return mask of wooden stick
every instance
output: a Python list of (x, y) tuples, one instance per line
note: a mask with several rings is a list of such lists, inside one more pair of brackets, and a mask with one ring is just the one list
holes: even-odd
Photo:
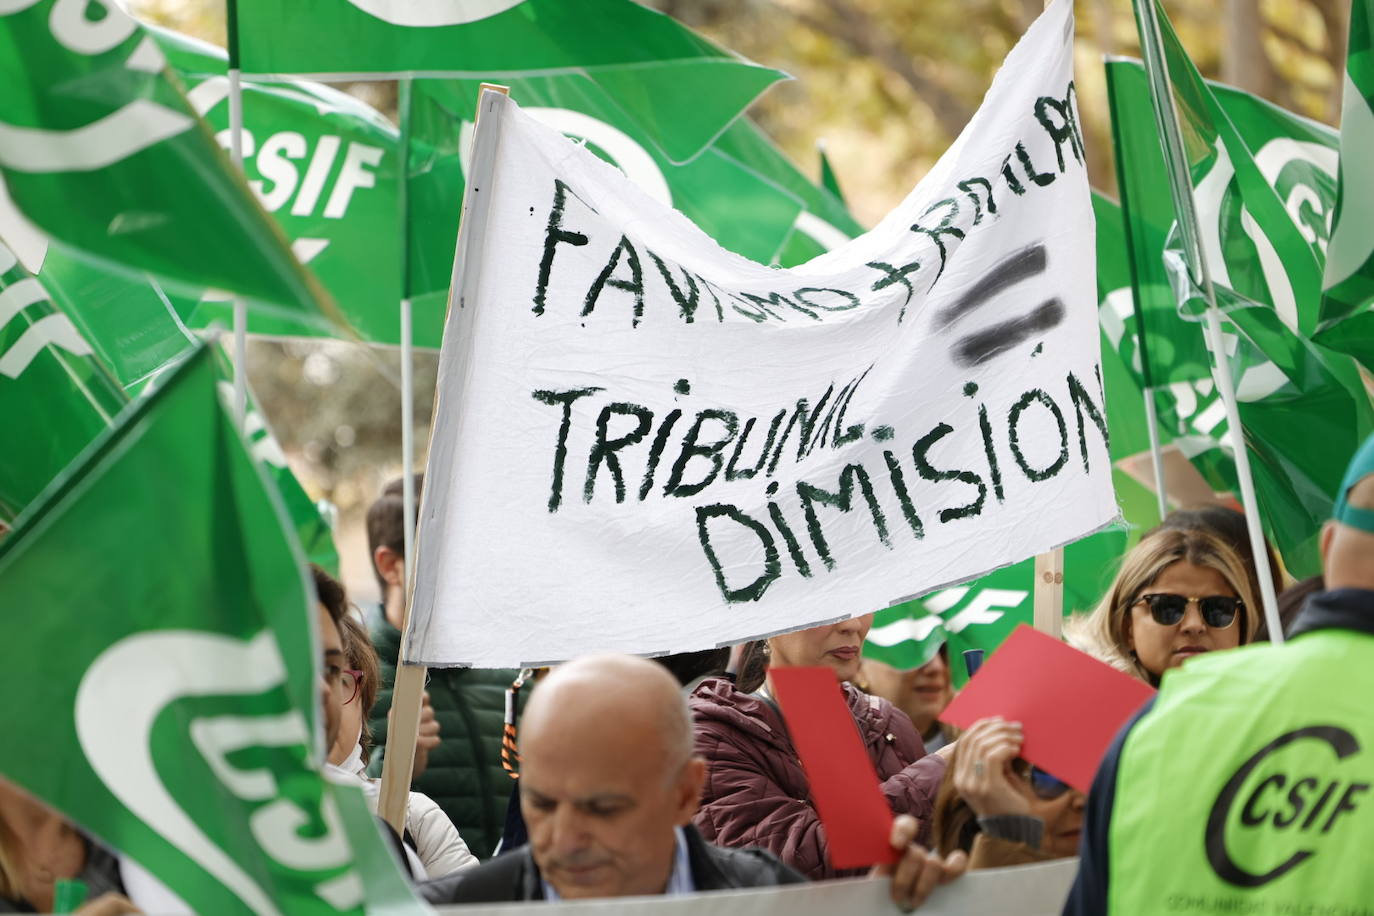
[(1036, 556), (1033, 610), (1035, 628), (1057, 639), (1061, 638), (1063, 615), (1063, 594), (1064, 570), (1063, 547)]
[[(1036, 629), (1057, 639), (1061, 638), (1063, 614), (1063, 547), (1035, 556), (1035, 575), (1033, 605), (1033, 624)], [(1048, 10), (1054, 0), (1044, 0), (1043, 8)]]
[[(396, 663), (396, 669), (378, 809), (379, 813), (399, 834), (403, 834), (415, 756), (415, 750), (427, 670), (426, 666), (405, 664), (404, 657), (411, 620), (410, 610), (414, 591), (416, 571), (407, 559), (407, 599), (404, 606), (401, 646)], [(508, 87), (483, 83), (479, 89), (479, 103), (474, 125), (474, 139), (480, 126), (480, 101), (483, 92), (489, 89), (509, 95)], [(418, 557), (418, 531), (413, 553)], [(407, 479), (413, 470), (406, 468)], [(426, 486), (426, 493), (432, 492), (432, 487)], [(450, 289), (450, 302), (454, 294)]]

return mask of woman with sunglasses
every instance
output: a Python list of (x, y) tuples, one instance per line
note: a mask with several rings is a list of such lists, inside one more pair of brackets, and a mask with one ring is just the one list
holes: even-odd
[(959, 849), (970, 854), (969, 867), (974, 869), (1024, 864), (1077, 855), (1086, 797), (1050, 774), (1032, 766), (1018, 757), (1023, 739), (1020, 724), (993, 717), (977, 722), (952, 745), (952, 757), (936, 801), (934, 832), (939, 854), (946, 856)]
[(1238, 647), (1252, 641), (1258, 622), (1248, 574), (1239, 556), (1220, 539), (1202, 529), (1177, 530), (1159, 529), (1143, 538), (1124, 558), (1122, 566), (1105, 599), (1089, 616), (1074, 621), (1065, 629), (1068, 642), (1157, 687), (1164, 672), (1201, 653)]

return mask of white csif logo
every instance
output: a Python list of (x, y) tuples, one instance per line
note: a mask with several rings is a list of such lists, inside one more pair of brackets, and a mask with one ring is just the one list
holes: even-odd
[[(200, 828), (175, 800), (159, 777), (151, 746), (153, 725), (167, 705), (186, 697), (260, 693), (283, 684), (287, 673), (271, 631), (264, 630), (248, 641), (202, 631), (166, 630), (133, 634), (111, 645), (89, 666), (77, 690), (74, 714), (79, 741), (89, 764), (111, 793), (142, 821), (212, 875), (257, 915), (282, 916), (268, 892)], [(308, 821), (308, 815), (287, 797), (280, 797), (275, 776), (266, 769), (239, 769), (227, 757), (243, 748), (309, 746), (310, 738), (304, 717), (295, 711), (275, 716), (218, 716), (193, 720), (189, 735), (227, 791), (245, 802), (264, 802), (249, 817), (249, 830), (266, 855), (288, 870), (324, 870), (349, 864), (351, 857), (332, 795), (325, 795), (322, 810), (327, 832), (318, 837), (302, 837), (296, 831)], [(363, 888), (355, 870), (315, 886), (319, 897), (340, 910), (360, 904)]]
[(469, 24), (489, 18), (519, 5), (524, 0), (346, 0), (349, 4), (366, 13), (390, 24), (409, 27), (436, 27)]

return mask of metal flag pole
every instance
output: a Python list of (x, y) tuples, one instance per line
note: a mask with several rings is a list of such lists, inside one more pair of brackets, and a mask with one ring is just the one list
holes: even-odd
[(1185, 164), (1185, 155), (1169, 74), (1162, 58), (1162, 39), (1154, 0), (1133, 0), (1141, 37), (1142, 50), (1166, 164), (1170, 172), (1170, 187), (1178, 214), (1178, 224), (1185, 251), (1207, 304), (1204, 329), (1213, 364), (1213, 376), (1225, 407), (1233, 442), (1233, 451), (1263, 608), (1271, 640), (1280, 645), (1284, 640), (1272, 571), (1270, 567), (1233, 379), (1225, 349), (1220, 312), (1205, 253), (1202, 248), (1191, 179)]

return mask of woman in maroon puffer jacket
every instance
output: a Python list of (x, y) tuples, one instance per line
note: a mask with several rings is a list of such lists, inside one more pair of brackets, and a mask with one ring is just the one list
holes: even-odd
[[(698, 753), (708, 761), (707, 779), (695, 825), (709, 842), (728, 847), (761, 847), (777, 855), (782, 861), (813, 880), (867, 873), (863, 870), (835, 870), (828, 862), (826, 836), (810, 796), (809, 786), (782, 718), (766, 684), (755, 693), (742, 692), (727, 678), (712, 678), (700, 683), (690, 698)], [(848, 683), (841, 685), (893, 813), (910, 813), (922, 823), (918, 842), (928, 845), (934, 803), (945, 769), (945, 759), (937, 754), (926, 756), (921, 738), (908, 717), (885, 700), (867, 695)], [(870, 615), (768, 639), (772, 666), (829, 666), (843, 683), (857, 674), (861, 647), (873, 620)]]

